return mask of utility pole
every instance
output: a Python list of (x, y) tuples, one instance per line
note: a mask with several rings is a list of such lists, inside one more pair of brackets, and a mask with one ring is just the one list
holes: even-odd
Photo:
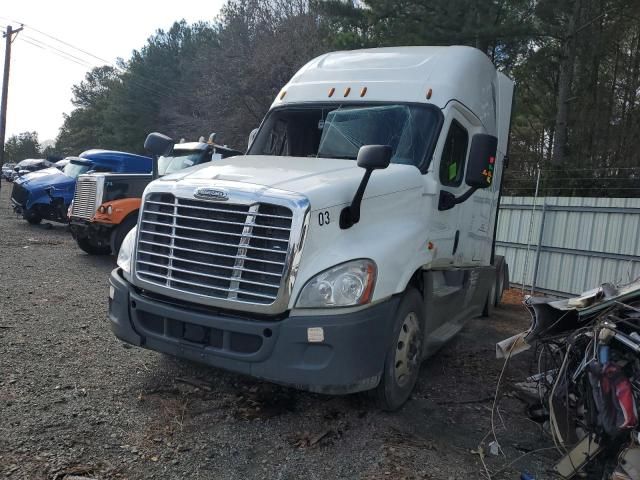
[[(6, 124), (6, 120), (8, 96), (8, 89), (12, 41), (14, 36), (25, 27), (21, 27), (15, 30), (9, 24), (6, 31), (3, 35), (6, 41), (5, 51), (4, 72), (3, 76), (2, 97), (0, 107), (0, 140), (1, 144), (0, 149), (0, 169), (4, 164), (5, 144)], [(1, 187), (1, 180), (0, 182), (0, 189)]]

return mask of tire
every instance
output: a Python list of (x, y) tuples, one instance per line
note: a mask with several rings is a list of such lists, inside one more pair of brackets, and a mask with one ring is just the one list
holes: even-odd
[(131, 214), (125, 218), (121, 224), (113, 231), (110, 242), (111, 246), (111, 250), (114, 255), (117, 256), (125, 237), (137, 223), (137, 211), (135, 214)]
[(496, 287), (497, 283), (497, 279), (496, 282), (492, 283), (488, 292), (483, 309), (482, 316), (486, 318), (491, 316), (494, 310), (497, 293)]
[(80, 249), (81, 249), (86, 253), (90, 255), (107, 255), (111, 253), (111, 247), (107, 245), (105, 246), (100, 246), (93, 243), (86, 237), (80, 237), (75, 239)]
[(415, 386), (419, 373), (422, 356), (424, 336), (424, 307), (423, 298), (416, 289), (409, 287), (405, 293), (395, 313), (392, 341), (386, 354), (382, 376), (378, 386), (371, 394), (378, 407), (385, 411), (394, 411), (400, 408), (408, 399)]
[(23, 213), (23, 217), (29, 224), (33, 225), (37, 225), (41, 223), (42, 219), (42, 217), (36, 213), (30, 210), (28, 210)]
[(504, 290), (508, 287), (509, 283), (508, 274), (508, 267), (505, 260), (503, 256), (498, 256), (500, 257), (496, 257), (496, 280), (495, 293), (494, 306), (498, 308), (501, 302)]

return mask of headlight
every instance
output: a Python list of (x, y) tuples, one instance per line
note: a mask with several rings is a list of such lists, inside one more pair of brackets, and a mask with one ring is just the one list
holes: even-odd
[(106, 211), (106, 207), (105, 209), (104, 205), (102, 205), (98, 208), (98, 212), (102, 214), (104, 214)]
[(113, 209), (112, 205), (109, 205), (106, 210), (106, 212), (109, 216), (110, 215), (113, 213)]
[(310, 308), (343, 307), (361, 305), (371, 302), (377, 272), (376, 265), (372, 260), (363, 259), (348, 262), (329, 269), (313, 277), (304, 287), (301, 292), (296, 305), (299, 308)]
[(133, 227), (125, 237), (121, 245), (117, 260), (117, 264), (124, 272), (129, 273), (131, 272), (131, 259), (132, 259), (135, 242), (136, 235), (137, 231), (137, 227)]

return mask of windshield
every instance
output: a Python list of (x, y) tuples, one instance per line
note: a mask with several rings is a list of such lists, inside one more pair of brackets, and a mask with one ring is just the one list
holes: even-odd
[(162, 176), (202, 163), (205, 158), (206, 160), (206, 151), (174, 151), (172, 156), (161, 156), (158, 161), (158, 174)]
[(260, 155), (293, 156), (310, 156), (322, 158), (356, 159), (359, 148), (364, 145), (378, 144), (391, 146), (393, 151), (391, 163), (410, 164), (421, 168), (427, 163), (435, 141), (441, 114), (437, 108), (427, 105), (406, 105), (402, 104), (382, 105), (339, 105), (290, 106), (272, 111), (266, 119), (250, 149), (249, 154)]
[(77, 163), (69, 162), (62, 171), (66, 176), (73, 178), (77, 178), (81, 174), (85, 173), (92, 167), (89, 165), (79, 164)]

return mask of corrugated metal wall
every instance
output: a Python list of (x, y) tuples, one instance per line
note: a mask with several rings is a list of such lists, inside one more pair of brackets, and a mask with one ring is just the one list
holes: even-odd
[[(535, 280), (536, 290), (564, 294), (577, 294), (606, 282), (626, 283), (640, 276), (640, 199), (611, 198), (543, 197), (537, 199), (535, 210), (532, 214), (535, 197), (502, 197), (497, 232), (496, 254), (505, 256), (509, 266), (511, 283), (529, 285)], [(544, 219), (542, 233), (541, 226)]]

